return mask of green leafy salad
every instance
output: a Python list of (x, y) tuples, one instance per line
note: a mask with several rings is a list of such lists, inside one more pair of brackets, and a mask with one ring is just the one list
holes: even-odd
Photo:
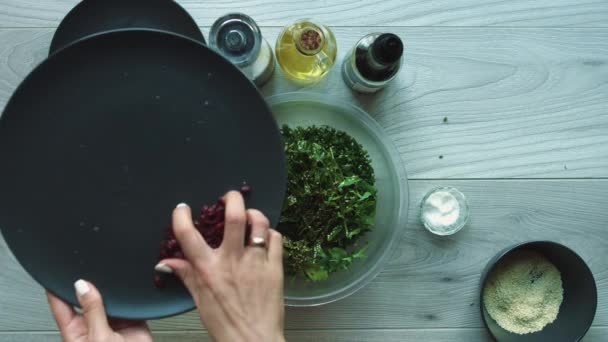
[(354, 261), (365, 258), (365, 246), (358, 245), (358, 240), (372, 227), (375, 218), (377, 195), (374, 173), (369, 155), (359, 143), (345, 133), (326, 126), (317, 126), (292, 128), (283, 125), (281, 132), (284, 138), (287, 159), (288, 177), (287, 193), (281, 217), (280, 225), (285, 236), (284, 248), (285, 252), (285, 267), (287, 275), (303, 275), (313, 281), (326, 280), (332, 272), (348, 269)]

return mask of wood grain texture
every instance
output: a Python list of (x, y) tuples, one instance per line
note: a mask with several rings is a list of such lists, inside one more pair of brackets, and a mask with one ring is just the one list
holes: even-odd
[[(396, 0), (389, 1), (383, 0), (311, 0), (307, 1), (273, 0), (212, 0), (208, 1), (194, 0), (177, 0), (181, 5), (186, 8), (200, 25), (209, 25), (220, 16), (235, 11), (247, 13), (257, 20), (260, 25), (269, 26), (283, 26), (298, 19), (312, 17), (333, 26), (527, 26), (549, 26), (608, 27), (608, 3), (601, 0), (562, 0), (558, 1), (542, 0)], [(79, 0), (0, 0), (0, 27), (56, 27), (65, 15)]]
[[(599, 301), (594, 326), (608, 327), (608, 259), (604, 258), (608, 247), (608, 213), (605, 209), (608, 205), (608, 180), (532, 181), (523, 180), (493, 181), (472, 180), (468, 181), (414, 181), (410, 183), (411, 202), (409, 222), (391, 260), (380, 276), (368, 286), (354, 295), (337, 303), (315, 308), (287, 309), (287, 328), (294, 330), (479, 328), (483, 327), (479, 313), (478, 286), (480, 275), (488, 260), (500, 250), (515, 243), (535, 239), (545, 239), (564, 243), (579, 253), (587, 262), (594, 273), (598, 289)], [(43, 292), (19, 266), (3, 242), (0, 246), (0, 269), (4, 270), (0, 282), (0, 331), (43, 331), (54, 330), (54, 324), (49, 315)], [(418, 203), (428, 190), (440, 185), (451, 185), (457, 187), (468, 197), (472, 211), (470, 224), (455, 236), (444, 238), (436, 238), (424, 230), (418, 220)], [(196, 330), (201, 328), (198, 316), (194, 312), (182, 316), (150, 323), (155, 330)]]
[[(335, 28), (341, 59), (358, 38), (372, 31), (392, 31), (403, 37), (406, 44), (406, 65), (395, 83), (374, 97), (355, 95), (344, 86), (337, 68), (319, 85), (301, 88), (286, 81), (279, 71), (262, 91), (265, 96), (296, 90), (319, 92), (363, 107), (383, 126), (400, 151), (411, 179), (410, 220), (388, 266), (374, 282), (350, 298), (319, 308), (287, 309), (287, 336), (290, 341), (472, 341), (490, 341), (479, 318), (478, 287), (480, 273), (488, 259), (505, 246), (531, 239), (547, 239), (564, 243), (579, 252), (594, 272), (600, 295), (594, 326), (583, 341), (608, 341), (608, 261), (604, 256), (608, 248), (607, 179), (583, 180), (562, 178), (608, 178), (608, 1), (600, 0), (355, 0), (276, 1), (272, 0), (178, 0), (203, 28), (205, 35), (214, 19), (233, 10), (248, 13), (256, 19), (272, 45), (281, 27), (299, 18), (313, 17)], [(18, 84), (46, 56), (54, 28), (78, 0), (0, 0), (0, 110), (4, 107)], [(59, 341), (42, 290), (17, 263), (0, 236), (0, 342)], [(418, 203), (427, 190), (440, 185), (458, 186), (469, 198), (472, 210), (471, 224), (454, 237), (438, 239), (425, 232), (418, 221)], [(157, 341), (208, 341), (196, 314), (192, 313), (151, 323)], [(559, 178), (563, 180), (493, 180), (500, 178)], [(463, 179), (429, 181), (442, 178)]]
[[(321, 83), (311, 87), (301, 88), (284, 79), (280, 71), (276, 72), (272, 81), (261, 90), (266, 95), (298, 90), (328, 93), (334, 99), (355, 103), (367, 110), (385, 129), (400, 151), (410, 177), (414, 179), (458, 178), (541, 178), (608, 177), (608, 29), (512, 29), (438, 28), (390, 28), (404, 38), (406, 43), (406, 65), (397, 80), (386, 89), (375, 96), (354, 95), (344, 84), (337, 68)], [(50, 29), (0, 30), (0, 109), (4, 106), (20, 81), (37, 63), (45, 58), (52, 34)], [(340, 28), (335, 31), (341, 48), (340, 57), (362, 36), (370, 30), (366, 28)], [(279, 28), (262, 28), (269, 41), (275, 41)], [(442, 122), (447, 115), (448, 123)]]
[[(457, 329), (409, 330), (396, 329), (392, 330), (342, 330), (320, 331), (286, 331), (286, 339), (290, 342), (393, 342), (416, 341), (449, 342), (459, 341), (476, 342), (488, 342), (492, 341), (484, 329)], [(60, 342), (61, 340), (57, 333), (50, 332), (36, 333), (20, 332), (16, 333), (0, 333), (0, 342)], [(155, 342), (207, 342), (211, 340), (205, 332), (189, 332), (154, 332), (154, 338)], [(608, 334), (608, 328), (591, 328), (581, 342), (600, 342), (605, 341)]]

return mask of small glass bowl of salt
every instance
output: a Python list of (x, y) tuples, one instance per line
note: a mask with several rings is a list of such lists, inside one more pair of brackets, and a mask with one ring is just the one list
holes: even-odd
[(429, 192), (423, 199), (421, 203), (421, 220), (427, 230), (436, 235), (444, 236), (451, 235), (461, 230), (467, 223), (469, 216), (469, 207), (465, 196), (458, 190), (452, 187), (440, 187)]

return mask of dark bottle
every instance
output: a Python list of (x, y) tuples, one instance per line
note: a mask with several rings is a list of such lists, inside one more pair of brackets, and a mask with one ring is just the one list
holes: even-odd
[(404, 47), (403, 43), (397, 35), (389, 33), (372, 33), (362, 38), (351, 51), (343, 64), (342, 72), (345, 83), (358, 92), (373, 93), (385, 87), (389, 82), (395, 78), (401, 66)]

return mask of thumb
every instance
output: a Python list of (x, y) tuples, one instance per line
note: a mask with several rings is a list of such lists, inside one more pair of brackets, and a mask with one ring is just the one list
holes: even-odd
[(84, 319), (87, 325), (89, 338), (94, 340), (103, 339), (108, 336), (111, 335), (112, 331), (108, 323), (101, 295), (97, 289), (90, 283), (81, 279), (75, 282), (74, 286), (75, 288), (78, 300), (82, 308)]
[(193, 296), (196, 291), (194, 277), (194, 270), (191, 264), (187, 260), (179, 259), (165, 259), (155, 266), (155, 271), (162, 273), (169, 274), (174, 274), (181, 279), (181, 280), (191, 293)]

